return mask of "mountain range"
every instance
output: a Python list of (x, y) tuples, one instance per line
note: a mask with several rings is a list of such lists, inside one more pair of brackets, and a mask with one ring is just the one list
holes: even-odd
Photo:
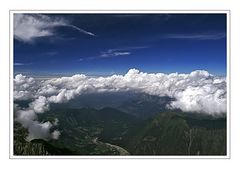
[(216, 117), (188, 112), (182, 112), (178, 110), (170, 110), (166, 109), (166, 105), (172, 100), (168, 97), (160, 97), (143, 94), (137, 94), (133, 93), (126, 95), (120, 93), (117, 98), (115, 94), (109, 94), (98, 96), (92, 94), (85, 97), (85, 102), (80, 98), (64, 105), (53, 105), (49, 111), (39, 115), (38, 120), (42, 122), (48, 121), (52, 122), (57, 118), (59, 121), (58, 125), (53, 127), (52, 130), (57, 128), (61, 134), (58, 140), (50, 140), (36, 139), (29, 141), (25, 140), (29, 132), (21, 126), (21, 124), (15, 121), (14, 126), (14, 154), (17, 155), (226, 155), (226, 117)]

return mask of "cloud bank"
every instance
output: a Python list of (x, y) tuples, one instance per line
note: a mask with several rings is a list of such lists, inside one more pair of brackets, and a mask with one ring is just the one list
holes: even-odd
[(83, 94), (89, 93), (131, 91), (147, 93), (147, 94), (159, 96), (168, 96), (175, 99), (171, 103), (167, 105), (167, 108), (172, 109), (181, 109), (182, 111), (196, 113), (203, 113), (216, 116), (226, 113), (227, 110), (226, 81), (225, 77), (221, 77), (215, 76), (203, 70), (198, 70), (194, 71), (189, 74), (183, 74), (173, 73), (169, 74), (159, 73), (145, 73), (135, 69), (131, 69), (124, 75), (114, 75), (106, 77), (89, 77), (83, 74), (79, 74), (69, 77), (53, 78), (45, 80), (38, 80), (31, 77), (27, 77), (20, 74), (15, 76), (14, 81), (14, 100), (32, 100), (28, 107), (24, 109), (21, 108), (16, 111), (17, 120), (25, 126), (29, 131), (29, 138), (33, 139), (34, 138), (57, 139), (61, 133), (56, 130), (50, 133), (50, 129), (57, 124), (48, 122), (43, 123), (37, 122), (37, 114), (46, 112), (50, 109), (51, 103), (63, 103)]
[(21, 14), (14, 14), (14, 38), (20, 41), (29, 43), (30, 42), (31, 42), (37, 38), (44, 37), (46, 37), (54, 35), (54, 28), (57, 27), (62, 26), (69, 27), (78, 31), (85, 34), (92, 36), (96, 36), (96, 35), (69, 23), (64, 18), (60, 17), (50, 17), (46, 15), (36, 14), (23, 14), (19, 13)]

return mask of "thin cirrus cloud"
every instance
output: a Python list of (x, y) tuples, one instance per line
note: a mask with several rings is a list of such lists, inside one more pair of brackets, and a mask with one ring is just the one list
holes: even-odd
[(129, 55), (132, 53), (129, 51), (135, 50), (147, 48), (146, 46), (133, 46), (133, 47), (117, 48), (113, 49), (109, 49), (106, 51), (102, 52), (100, 56), (98, 57), (102, 58), (106, 58), (113, 57), (122, 56)]
[(78, 31), (81, 33), (92, 36), (96, 36), (96, 35), (90, 32), (68, 23), (64, 18), (60, 17), (50, 17), (45, 15), (37, 14), (14, 14), (14, 38), (20, 41), (28, 43), (33, 42), (36, 38), (47, 37), (55, 35), (53, 29), (60, 26), (69, 27)]
[(14, 66), (22, 66), (31, 65), (33, 63), (24, 63), (16, 62), (15, 61)]
[(146, 48), (150, 48), (147, 46), (129, 46), (131, 47), (115, 48), (106, 50), (108, 51), (100, 52), (102, 53), (98, 56), (84, 58), (80, 58), (76, 60), (80, 62), (87, 60), (101, 59), (108, 58), (118, 57), (131, 55), (132, 54), (134, 50), (144, 49)]
[(123, 56), (132, 54), (129, 52), (119, 52), (115, 51), (117, 52), (106, 52), (105, 54), (105, 52), (100, 55), (101, 58), (106, 58), (112, 57)]
[(76, 26), (72, 25), (67, 25), (67, 24), (64, 26), (70, 27), (77, 30), (82, 33), (92, 36), (96, 36), (94, 33), (90, 32), (87, 31)]
[(22, 63), (16, 62), (18, 63), (14, 63), (14, 66), (22, 66), (26, 64)]
[(222, 39), (226, 37), (226, 34), (222, 32), (219, 32), (215, 33), (203, 33), (195, 34), (197, 33), (193, 34), (167, 34), (163, 36), (163, 38), (170, 39), (182, 39), (197, 40), (217, 40)]
[(44, 123), (37, 121), (38, 114), (43, 113), (49, 110), (52, 103), (59, 104), (67, 102), (83, 94), (90, 93), (113, 92), (122, 92), (131, 91), (150, 94), (150, 95), (163, 96), (167, 96), (174, 99), (165, 107), (169, 109), (180, 109), (185, 112), (200, 113), (216, 116), (225, 114), (227, 110), (227, 100), (226, 81), (225, 77), (214, 76), (203, 70), (197, 70), (187, 74), (183, 74), (173, 73), (169, 74), (159, 73), (145, 73), (135, 69), (131, 69), (124, 75), (119, 75), (115, 74), (107, 77), (91, 77), (83, 74), (79, 74), (69, 77), (51, 78), (39, 81), (39, 80), (19, 74), (14, 77), (14, 101), (31, 100), (27, 108), (26, 107), (22, 108), (17, 105), (15, 107), (16, 118), (29, 132), (29, 139), (39, 138), (48, 139), (58, 139), (61, 133), (57, 130), (51, 131), (52, 127), (57, 125), (57, 123), (46, 122)]

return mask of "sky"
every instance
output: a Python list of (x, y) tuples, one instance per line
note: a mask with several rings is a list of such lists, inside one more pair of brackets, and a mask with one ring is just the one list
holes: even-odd
[(159, 72), (166, 73), (178, 72), (181, 73), (188, 73), (197, 70), (205, 70), (213, 74), (222, 75), (226, 75), (226, 14), (14, 14), (14, 74), (20, 74), (49, 76), (81, 74), (100, 76), (116, 74), (125, 74), (130, 69), (134, 68), (144, 72), (153, 73)]

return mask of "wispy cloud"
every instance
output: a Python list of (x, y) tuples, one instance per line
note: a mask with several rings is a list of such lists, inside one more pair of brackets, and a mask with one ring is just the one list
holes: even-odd
[(217, 33), (200, 33), (196, 34), (198, 33), (192, 34), (168, 34), (164, 36), (164, 38), (169, 39), (182, 39), (197, 40), (218, 40), (226, 37), (226, 34), (223, 32), (219, 32)]
[(14, 66), (23, 66), (33, 64), (31, 63), (24, 63), (16, 62), (15, 61)]
[(77, 30), (82, 33), (92, 36), (96, 36), (94, 33), (90, 32), (87, 31), (76, 26), (72, 25), (63, 25), (69, 27), (70, 27)]
[(128, 52), (105, 52), (101, 54), (100, 57), (103, 58), (115, 57), (120, 56), (130, 55), (132, 53)]
[(37, 14), (15, 14), (14, 17), (14, 38), (20, 41), (29, 43), (32, 42), (37, 38), (43, 37), (47, 37), (55, 35), (53, 28), (61, 26), (70, 27), (78, 31), (87, 35), (93, 36), (97, 36), (96, 35), (90, 32), (71, 24), (63, 18), (61, 17), (50, 17), (45, 15)]
[(147, 46), (131, 46), (129, 47), (120, 48), (108, 49), (107, 51), (101, 52), (102, 53), (98, 56), (96, 56), (81, 58), (77, 59), (78, 62), (81, 62), (87, 60), (101, 59), (108, 58), (123, 56), (131, 55), (132, 54), (134, 50), (144, 49), (146, 48), (150, 48)]
[(133, 46), (129, 47), (117, 48), (109, 49), (106, 51), (100, 52), (102, 53), (98, 56), (94, 56), (92, 57), (80, 58), (76, 60), (80, 62), (88, 60), (100, 59), (116, 57), (127, 56), (132, 54), (134, 50), (144, 49), (146, 48), (150, 48), (147, 46)]
[(130, 51), (135, 50), (147, 48), (149, 47), (143, 46), (135, 46), (133, 47), (117, 48), (113, 49), (109, 49), (106, 51), (102, 52), (100, 56), (98, 57), (103, 58), (107, 58), (111, 57), (124, 56), (129, 55), (133, 52)]

